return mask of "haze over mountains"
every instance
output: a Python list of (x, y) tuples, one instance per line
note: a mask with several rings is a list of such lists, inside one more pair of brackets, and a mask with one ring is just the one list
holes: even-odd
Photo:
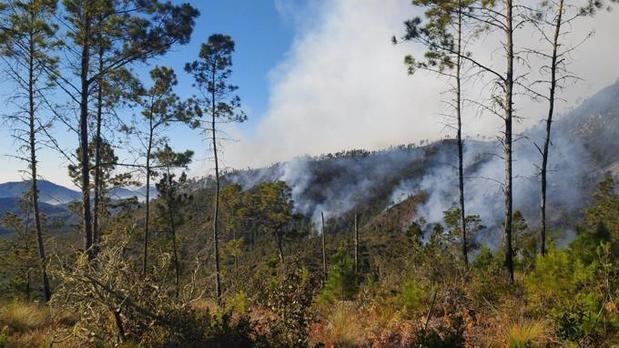
[[(455, 206), (456, 191), (455, 143), (449, 139), (429, 144), (399, 146), (379, 151), (355, 150), (315, 157), (300, 157), (265, 168), (231, 171), (224, 178), (229, 183), (239, 183), (245, 190), (261, 182), (279, 180), (285, 181), (291, 188), (296, 210), (316, 220), (322, 211), (327, 217), (345, 216), (354, 209), (371, 214), (384, 215), (388, 220), (391, 208), (423, 194), (425, 198), (414, 214), (399, 222), (403, 227), (422, 216), (428, 224), (442, 221), (443, 211)], [(558, 219), (566, 213), (576, 217), (588, 199), (596, 178), (605, 171), (619, 177), (619, 140), (615, 134), (619, 126), (619, 81), (587, 99), (578, 107), (558, 118), (553, 130), (553, 146), (550, 158), (549, 219), (556, 224), (567, 222)], [(502, 197), (500, 193), (503, 170), (499, 144), (495, 141), (485, 141), (468, 139), (465, 146), (466, 184), (466, 202), (470, 214), (479, 214), (486, 228), (481, 237), (491, 244), (498, 242), (502, 213)], [(538, 126), (525, 132), (515, 144), (515, 208), (521, 210), (530, 223), (536, 223), (539, 195), (537, 168), (540, 158), (534, 143), (541, 143), (544, 129)], [(47, 181), (40, 181), (40, 190), (44, 213), (53, 216), (68, 215), (67, 204), (80, 198), (79, 192)], [(15, 210), (19, 199), (28, 188), (28, 182), (8, 182), (0, 185), (0, 213)], [(112, 200), (136, 197), (142, 201), (145, 189), (116, 188), (111, 193)], [(208, 185), (209, 180), (197, 180), (196, 188)]]
[[(63, 186), (44, 180), (40, 180), (39, 183), (40, 198), (41, 202), (51, 205), (63, 205), (81, 199), (81, 193)], [(8, 182), (0, 184), (0, 198), (20, 198), (30, 189), (30, 185), (29, 181), (20, 181), (16, 182)], [(135, 189), (125, 188), (113, 188), (109, 194), (112, 199), (123, 199), (135, 197), (142, 201), (145, 194), (145, 187)], [(152, 187), (151, 192), (156, 190)]]
[[(389, 214), (389, 208), (422, 194), (426, 196), (414, 215), (400, 222), (403, 227), (408, 226), (412, 219), (423, 217), (428, 224), (442, 222), (444, 211), (456, 206), (456, 146), (454, 141), (446, 140), (422, 146), (402, 146), (377, 152), (351, 151), (316, 158), (302, 157), (267, 168), (229, 173), (227, 179), (247, 189), (263, 181), (283, 180), (290, 186), (297, 210), (312, 217), (317, 222), (321, 212), (330, 217), (342, 216), (354, 209), (372, 214), (369, 207), (380, 207), (382, 214)], [(601, 174), (608, 172), (619, 177), (619, 139), (615, 136), (619, 125), (619, 81), (584, 101), (580, 106), (559, 117), (553, 129), (553, 145), (550, 156), (548, 197), (549, 201), (549, 219), (554, 225), (570, 223), (560, 216), (579, 216)], [(503, 163), (500, 144), (495, 141), (468, 140), (465, 144), (465, 196), (468, 214), (479, 214), (486, 228), (480, 236), (488, 243), (496, 245), (499, 241), (503, 207), (502, 195)], [(514, 181), (514, 205), (532, 225), (538, 222), (539, 188), (538, 170), (540, 155), (535, 144), (542, 144), (543, 128), (539, 125), (524, 132), (515, 144)]]
[[(47, 218), (51, 222), (62, 222), (66, 225), (75, 219), (74, 213), (69, 208), (69, 204), (81, 200), (81, 193), (77, 191), (54, 183), (46, 180), (39, 180), (40, 206), (41, 211)], [(17, 181), (15, 182), (0, 183), (0, 217), (9, 212), (20, 215), (26, 214), (20, 209), (20, 202), (25, 194), (30, 188), (30, 181)], [(136, 189), (126, 188), (115, 188), (110, 191), (109, 196), (112, 200), (128, 199), (134, 197), (143, 202), (145, 195), (145, 187), (141, 187)], [(156, 198), (157, 192), (154, 187), (151, 190), (151, 195)], [(0, 233), (8, 232), (0, 226)]]

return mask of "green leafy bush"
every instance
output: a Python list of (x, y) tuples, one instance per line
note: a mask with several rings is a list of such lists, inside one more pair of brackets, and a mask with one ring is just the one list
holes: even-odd
[(353, 268), (353, 262), (350, 256), (344, 251), (339, 251), (334, 255), (331, 269), (329, 270), (328, 277), (321, 295), (321, 301), (325, 303), (331, 303), (337, 300), (351, 300), (357, 293), (359, 289), (358, 280)]
[(309, 328), (313, 320), (313, 315), (310, 309), (315, 293), (317, 282), (305, 268), (290, 268), (286, 267), (275, 277), (271, 281), (259, 298), (262, 305), (270, 309), (276, 315), (268, 320), (267, 338), (270, 346), (307, 346)]
[(409, 316), (417, 312), (420, 308), (427, 296), (426, 291), (421, 287), (417, 281), (413, 280), (408, 280), (402, 285), (400, 295), (399, 293), (398, 301), (404, 313)]

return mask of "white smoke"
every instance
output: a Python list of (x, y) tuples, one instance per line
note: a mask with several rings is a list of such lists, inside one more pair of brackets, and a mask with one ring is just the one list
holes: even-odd
[[(402, 58), (408, 54), (423, 55), (423, 48), (413, 44), (391, 45), (390, 37), (404, 33), (403, 21), (420, 14), (407, 0), (351, 0), (289, 1), (277, 0), (276, 4), (283, 16), (290, 16), (298, 31), (289, 51), (272, 71), (268, 107), (264, 115), (250, 115), (255, 121), (255, 129), (237, 133), (240, 141), (226, 145), (225, 164), (235, 168), (260, 167), (306, 154), (315, 155), (352, 148), (379, 149), (390, 145), (440, 139), (449, 134), (441, 122), (441, 101), (446, 82), (432, 74), (421, 72), (408, 77)], [(596, 34), (571, 55), (569, 69), (584, 80), (560, 92), (561, 96), (570, 102), (558, 104), (559, 110), (578, 103), (582, 98), (613, 82), (618, 76), (610, 72), (619, 53), (614, 35), (619, 14), (602, 12), (594, 18), (581, 20), (566, 28), (574, 34), (568, 38), (577, 43), (592, 29)], [(467, 111), (464, 122), (466, 135), (473, 137), (480, 135), (495, 137), (501, 129), (501, 121), (496, 117)], [(499, 70), (503, 69), (500, 46), (502, 37), (492, 34), (469, 47), (475, 56)], [(518, 115), (524, 119), (515, 126), (519, 132), (543, 120), (545, 107), (520, 97), (517, 101)], [(538, 37), (530, 29), (516, 32), (518, 49), (539, 45)], [(482, 83), (466, 85), (467, 96), (481, 102), (485, 100)], [(518, 65), (518, 76), (529, 69)]]

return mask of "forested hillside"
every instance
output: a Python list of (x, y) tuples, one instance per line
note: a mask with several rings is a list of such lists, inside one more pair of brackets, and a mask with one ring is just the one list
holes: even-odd
[[(261, 167), (242, 169), (227, 166), (226, 150), (235, 134), (247, 143), (245, 159), (272, 149), (260, 137), (247, 141), (242, 124), (256, 115), (239, 98), (240, 83), (238, 62), (263, 65), (264, 56), (236, 60), (257, 42), (219, 33), (201, 35), (203, 21), (225, 21), (214, 2), (147, 0), (0, 0), (0, 59), (7, 81), (0, 98), (6, 98), (5, 122), (13, 138), (6, 165), (0, 175), (24, 180), (0, 183), (0, 347), (614, 347), (619, 345), (619, 113), (619, 80), (580, 102), (565, 99), (565, 92), (590, 78), (573, 73), (573, 57), (592, 36), (593, 25), (615, 1), (575, 2), (560, 0), (532, 3), (524, 1), (415, 0), (405, 5), (414, 10), (391, 39), (395, 47), (407, 47), (400, 73), (416, 83), (409, 94), (428, 92), (419, 75), (442, 81), (440, 116), (446, 130), (431, 141), (411, 137), (409, 144), (347, 150), (319, 155), (302, 155)], [(330, 97), (316, 98), (314, 87), (342, 96), (349, 91), (325, 82), (315, 75), (289, 75), (290, 63), (271, 70), (286, 76), (269, 77), (273, 94), (303, 85), (299, 102), (359, 109)], [(370, 107), (375, 92), (393, 82), (386, 78), (376, 81), (363, 73), (385, 66), (345, 64), (333, 58), (338, 80), (355, 71), (353, 84), (368, 88), (353, 101), (375, 112), (373, 127), (379, 128), (384, 110)], [(311, 31), (294, 40), (286, 57), (311, 56), (310, 68), (331, 56), (312, 51), (318, 35)], [(248, 132), (274, 130), (267, 141), (290, 147), (276, 132), (294, 127), (267, 112)], [(269, 111), (277, 104), (293, 119), (304, 110), (279, 94), (263, 101)], [(372, 3), (333, 1), (319, 8), (305, 8), (293, 24), (307, 28), (317, 23), (298, 19), (333, 4), (364, 7)], [(335, 118), (317, 132), (305, 129), (317, 143), (336, 128)], [(396, 110), (422, 128), (420, 108)], [(354, 44), (365, 42), (367, 28), (355, 28)], [(468, 136), (472, 129), (492, 128), (491, 136)], [(337, 25), (325, 28), (339, 34), (345, 19), (335, 13)], [(292, 11), (280, 1), (271, 4), (280, 14)], [(50, 182), (55, 176), (76, 190)], [(180, 149), (197, 143), (208, 150)], [(251, 97), (266, 98), (255, 85)], [(183, 47), (193, 50), (191, 58), (178, 51)], [(260, 42), (259, 51), (278, 49)], [(492, 118), (491, 127), (473, 127)], [(394, 100), (383, 96), (385, 109)], [(345, 130), (358, 119), (349, 117)], [(199, 10), (212, 9), (207, 18)]]

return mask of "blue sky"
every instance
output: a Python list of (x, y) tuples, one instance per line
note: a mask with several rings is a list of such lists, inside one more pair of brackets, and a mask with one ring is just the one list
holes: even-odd
[[(232, 82), (240, 87), (238, 93), (241, 97), (244, 108), (250, 116), (248, 120), (239, 130), (250, 133), (267, 107), (269, 90), (269, 73), (285, 55), (294, 37), (295, 26), (294, 19), (285, 13), (276, 1), (264, 0), (257, 1), (239, 0), (192, 0), (191, 4), (199, 9), (201, 14), (197, 21), (190, 44), (176, 47), (166, 55), (153, 60), (146, 66), (142, 65), (134, 67), (145, 79), (144, 83), (148, 84), (147, 73), (153, 65), (163, 65), (173, 67), (178, 75), (179, 83), (177, 93), (184, 97), (192, 95), (191, 79), (184, 73), (183, 68), (186, 63), (197, 58), (200, 46), (212, 33), (224, 33), (232, 36), (236, 43)], [(18, 171), (24, 164), (11, 157), (17, 145), (10, 135), (9, 125), (4, 124), (0, 130), (0, 181), (19, 180), (21, 175)], [(44, 178), (64, 184), (69, 184), (66, 174), (66, 163), (53, 151), (41, 149), (41, 172)], [(173, 127), (165, 134), (172, 139), (173, 146), (180, 148), (197, 148), (204, 146), (201, 135), (184, 127)], [(65, 131), (59, 123), (53, 130), (67, 148), (76, 146), (77, 136)], [(8, 83), (0, 84), (2, 100), (10, 95), (11, 88)]]
[[(167, 65), (175, 69), (179, 78), (178, 94), (185, 98), (193, 94), (189, 77), (183, 71), (184, 64), (196, 58), (201, 44), (213, 33), (230, 34), (236, 42), (232, 82), (241, 87), (238, 91), (249, 118), (248, 123), (225, 128), (226, 134), (235, 141), (224, 142), (221, 165), (224, 169), (257, 167), (303, 155), (315, 155), (349, 149), (378, 149), (393, 145), (440, 139), (453, 136), (450, 128), (445, 126), (445, 95), (446, 81), (422, 72), (408, 77), (403, 61), (405, 54), (422, 55), (424, 50), (414, 45), (391, 45), (391, 37), (403, 33), (403, 21), (419, 14), (409, 0), (192, 0), (201, 11), (190, 44), (175, 48), (166, 55), (136, 68), (144, 78), (153, 65)], [(619, 11), (600, 12), (594, 19), (582, 19), (572, 25), (569, 39), (578, 43), (592, 30), (596, 34), (571, 54), (570, 71), (583, 79), (562, 91), (563, 102), (558, 107), (560, 112), (576, 105), (583, 99), (617, 80), (618, 76), (612, 68), (619, 53), (615, 35), (619, 21)], [(178, 150), (191, 149), (196, 152), (189, 176), (211, 175), (213, 166), (208, 145), (200, 133), (182, 127), (172, 127), (167, 133), (173, 147)], [(502, 128), (500, 118), (475, 110), (466, 110), (464, 117), (464, 135), (471, 137), (496, 137)], [(497, 69), (503, 69), (500, 46), (502, 37), (490, 34), (472, 42), (469, 48), (474, 56)], [(69, 186), (65, 161), (54, 151), (41, 150), (41, 177)], [(515, 126), (516, 133), (543, 121), (545, 106), (518, 95), (517, 106), (522, 119)], [(23, 163), (7, 157), (0, 157), (0, 182), (19, 179)], [(481, 78), (466, 84), (466, 97), (488, 101), (488, 82)], [(539, 45), (541, 41), (529, 27), (514, 34), (517, 49)], [(76, 149), (77, 136), (58, 123), (53, 132), (66, 149)], [(0, 154), (15, 154), (15, 147), (8, 129), (0, 129)], [(118, 153), (125, 161), (136, 155), (131, 143), (119, 145)], [(9, 83), (0, 83), (0, 105), (13, 91)], [(541, 62), (531, 61), (532, 71), (537, 71)], [(123, 110), (125, 118), (140, 111)], [(518, 65), (517, 73), (526, 72), (526, 67)]]
[(223, 33), (232, 36), (236, 44), (236, 52), (233, 59), (234, 71), (232, 78), (233, 83), (240, 87), (239, 92), (244, 106), (247, 110), (253, 116), (245, 128), (250, 128), (256, 121), (255, 117), (264, 113), (267, 107), (269, 88), (269, 72), (285, 54), (293, 40), (294, 30), (293, 24), (277, 10), (274, 2), (269, 0), (250, 1), (244, 0), (229, 0), (223, 1), (208, 0), (204, 1), (191, 1), (200, 11), (201, 15), (196, 24), (191, 42), (187, 45), (176, 48), (165, 56), (158, 59), (156, 64), (164, 64), (172, 67), (178, 72), (180, 85), (176, 92), (182, 95), (191, 95), (191, 80), (184, 74), (183, 69), (185, 63), (196, 58), (201, 44), (207, 41), (209, 36), (214, 33)]
[[(197, 21), (191, 41), (188, 45), (178, 46), (164, 56), (150, 62), (150, 66), (137, 68), (145, 73), (154, 64), (170, 66), (176, 71), (179, 81), (176, 91), (180, 96), (188, 97), (193, 94), (191, 78), (184, 72), (184, 64), (196, 59), (202, 43), (207, 41), (209, 36), (214, 33), (221, 33), (229, 35), (235, 40), (236, 50), (233, 59), (233, 73), (230, 81), (239, 87), (238, 94), (241, 98), (243, 108), (248, 115), (248, 120), (236, 129), (241, 133), (233, 137), (236, 142), (237, 136), (251, 134), (262, 115), (267, 111), (271, 70), (284, 58), (293, 40), (295, 31), (294, 20), (278, 5), (278, 1), (268, 0), (251, 1), (245, 0), (195, 0), (190, 2), (200, 10), (201, 15)], [(181, 149), (196, 149), (195, 161), (205, 163), (210, 159), (208, 144), (198, 132), (190, 130), (183, 126), (173, 126), (166, 133), (172, 140), (172, 146)]]

